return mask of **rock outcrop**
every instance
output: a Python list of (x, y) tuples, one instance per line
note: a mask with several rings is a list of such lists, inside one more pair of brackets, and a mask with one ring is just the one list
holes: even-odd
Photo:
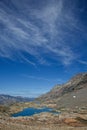
[(76, 111), (76, 109), (84, 111), (85, 109), (86, 111), (87, 105), (87, 73), (81, 73), (77, 75), (70, 79), (67, 83), (60, 85), (58, 85), (55, 87), (49, 92), (43, 95), (36, 100), (38, 100), (43, 103), (45, 104), (45, 103), (49, 105), (50, 103), (50, 106), (54, 104), (56, 104), (57, 107), (63, 109), (61, 110), (67, 109), (67, 110), (72, 108), (73, 110), (75, 109)]

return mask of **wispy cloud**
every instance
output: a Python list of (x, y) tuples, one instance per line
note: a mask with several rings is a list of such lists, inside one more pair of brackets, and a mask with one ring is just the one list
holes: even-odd
[(31, 75), (22, 74), (23, 77), (31, 79), (43, 81), (52, 82), (57, 82), (61, 83), (62, 81), (62, 79), (57, 79), (59, 78), (55, 79), (51, 79), (40, 77), (38, 77)]
[(79, 60), (78, 62), (84, 65), (87, 65), (87, 61)]
[[(42, 7), (42, 9), (34, 8), (29, 8), (27, 5), (27, 1), (22, 1), (22, 5), (24, 2), (24, 14), (21, 14), (19, 11), (17, 15), (16, 12), (10, 13), (7, 12), (3, 3), (3, 6), (0, 6), (0, 24), (1, 28), (0, 33), (0, 56), (8, 58), (13, 59), (14, 52), (16, 57), (19, 57), (19, 59), (22, 59), (30, 64), (35, 65), (34, 61), (31, 61), (31, 59), (24, 57), (23, 53), (21, 52), (25, 52), (31, 55), (37, 59), (40, 64), (48, 64), (48, 60), (43, 56), (46, 55), (49, 57), (51, 56), (56, 62), (60, 61), (63, 65), (68, 65), (72, 63), (77, 57), (77, 56), (74, 51), (70, 42), (70, 39), (67, 43), (67, 39), (74, 38), (74, 32), (77, 32), (82, 30), (81, 25), (77, 26), (78, 24), (79, 19), (75, 17), (73, 12), (71, 11), (73, 10), (67, 9), (65, 11), (64, 1), (62, 0), (56, 1), (52, 1), (52, 0), (47, 2), (47, 5)], [(11, 12), (11, 8), (8, 8), (9, 12)], [(17, 6), (17, 0), (14, 5)], [(27, 17), (24, 16), (25, 13)]]

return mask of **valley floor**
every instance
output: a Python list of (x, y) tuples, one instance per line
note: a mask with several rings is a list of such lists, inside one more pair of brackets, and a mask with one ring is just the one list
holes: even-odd
[(67, 111), (63, 112), (60, 114), (55, 114), (51, 113), (43, 112), (39, 114), (36, 114), (32, 116), (22, 117), (11, 117), (10, 114), (17, 112), (23, 109), (23, 106), (29, 107), (30, 106), (38, 107), (38, 108), (42, 106), (37, 106), (34, 104), (28, 103), (30, 104), (26, 103), (28, 104), (17, 104), (9, 107), (11, 108), (7, 109), (7, 107), (3, 106), (0, 107), (1, 108), (0, 119), (0, 130), (87, 130), (87, 111), (82, 111), (79, 113)]
[(62, 126), (56, 126), (58, 125), (53, 126), (49, 125), (51, 126), (36, 125), (32, 126), (34, 125), (25, 125), (14, 123), (16, 124), (12, 123), (7, 123), (9, 124), (3, 124), (5, 125), (0, 124), (0, 130), (87, 130), (87, 127), (76, 127)]
[(58, 120), (58, 118), (56, 115), (54, 119), (54, 117), (51, 117), (51, 115), (47, 113), (41, 113), (43, 114), (32, 116), (34, 117), (19, 117), (17, 118), (1, 116), (0, 119), (0, 130), (87, 130), (87, 122), (84, 123), (86, 124), (82, 124), (74, 119), (75, 118), (66, 118), (63, 120), (62, 120), (63, 118), (62, 118)]

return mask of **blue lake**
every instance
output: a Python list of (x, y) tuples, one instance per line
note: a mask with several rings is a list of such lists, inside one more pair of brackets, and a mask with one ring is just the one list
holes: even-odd
[(52, 112), (53, 109), (49, 108), (28, 108), (24, 109), (24, 110), (19, 112), (12, 115), (12, 117), (25, 116), (31, 116), (35, 114), (38, 114), (42, 112)]

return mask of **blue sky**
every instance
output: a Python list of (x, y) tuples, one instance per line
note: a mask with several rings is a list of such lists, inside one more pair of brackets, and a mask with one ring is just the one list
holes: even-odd
[(0, 93), (8, 94), (18, 96), (16, 95), (32, 97), (36, 97), (50, 90), (54, 85), (59, 84), (65, 83), (67, 81), (74, 75), (81, 72), (87, 72), (87, 0), (43, 0), (45, 1), (37, 0), (0, 0)]

